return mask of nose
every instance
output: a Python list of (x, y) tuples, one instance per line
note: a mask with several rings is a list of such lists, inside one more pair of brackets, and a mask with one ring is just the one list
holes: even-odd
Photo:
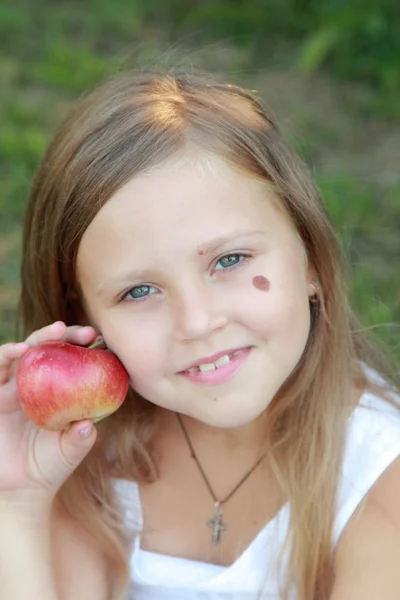
[(174, 311), (174, 322), (175, 338), (182, 342), (202, 339), (206, 339), (215, 331), (224, 327), (227, 322), (226, 312), (221, 304), (216, 301), (215, 292), (205, 285), (196, 284), (190, 286), (186, 284), (184, 290), (180, 291), (176, 299)]

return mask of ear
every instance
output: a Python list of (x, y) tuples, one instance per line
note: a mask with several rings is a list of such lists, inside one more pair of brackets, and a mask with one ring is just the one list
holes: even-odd
[(309, 298), (315, 297), (318, 294), (319, 290), (319, 282), (316, 270), (312, 267), (309, 267), (307, 270), (308, 294)]
[(312, 281), (308, 283), (308, 294), (309, 298), (310, 298), (314, 297), (317, 293), (318, 287), (317, 282), (316, 280), (312, 280)]

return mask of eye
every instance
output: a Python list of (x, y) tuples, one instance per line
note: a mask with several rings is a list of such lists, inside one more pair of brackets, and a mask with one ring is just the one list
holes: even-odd
[(252, 258), (246, 254), (236, 253), (232, 253), (226, 255), (217, 260), (215, 267), (215, 270), (229, 270), (241, 265), (241, 264), (246, 262)]
[(157, 289), (149, 285), (144, 284), (139, 286), (134, 287), (129, 290), (122, 296), (121, 301), (134, 302), (145, 300), (149, 296), (157, 292)]

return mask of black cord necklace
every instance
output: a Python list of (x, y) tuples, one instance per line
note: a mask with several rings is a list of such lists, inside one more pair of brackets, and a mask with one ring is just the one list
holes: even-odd
[(217, 546), (220, 542), (220, 533), (227, 530), (228, 525), (222, 523), (223, 518), (222, 513), (222, 505), (226, 503), (249, 477), (266, 456), (266, 453), (262, 455), (251, 469), (239, 482), (229, 494), (223, 500), (218, 500), (204, 471), (197, 457), (185, 427), (184, 426), (181, 415), (176, 413), (178, 421), (190, 450), (191, 456), (195, 461), (201, 475), (214, 501), (214, 518), (206, 522), (207, 526), (208, 527), (212, 528), (212, 543)]

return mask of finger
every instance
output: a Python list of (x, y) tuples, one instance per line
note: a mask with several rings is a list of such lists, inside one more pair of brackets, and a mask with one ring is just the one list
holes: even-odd
[(84, 326), (76, 325), (68, 327), (61, 321), (57, 321), (32, 333), (26, 340), (29, 346), (34, 346), (47, 341), (58, 341), (60, 340), (79, 345), (87, 345), (96, 337), (97, 333), (95, 329), (91, 326)]
[(10, 374), (10, 380), (6, 382), (1, 385), (0, 400), (0, 415), (6, 414), (17, 411), (21, 412), (22, 407), (18, 396), (18, 392), (16, 384), (16, 381), (12, 379)]
[(13, 362), (21, 358), (25, 352), (30, 348), (24, 341), (19, 343), (9, 343), (5, 344), (0, 347), (0, 385), (2, 385), (8, 381), (10, 372), (10, 369)]
[(30, 347), (35, 346), (43, 342), (48, 341), (55, 341), (60, 339), (64, 335), (66, 330), (66, 326), (64, 322), (60, 321), (57, 321), (36, 331), (31, 334), (25, 341)]
[(96, 338), (97, 334), (96, 330), (91, 326), (83, 326), (75, 325), (67, 328), (64, 335), (61, 339), (69, 343), (86, 346)]
[(87, 454), (93, 445), (97, 435), (96, 429), (90, 419), (86, 419), (81, 421), (73, 423), (69, 429), (62, 434), (60, 443), (62, 452), (66, 462), (72, 471), (76, 468)]
[(38, 432), (35, 444), (34, 457), (35, 470), (38, 478), (45, 480), (47, 485), (51, 490), (55, 491), (59, 488), (78, 466), (91, 449), (96, 439), (96, 430), (91, 421), (87, 419), (72, 424), (70, 428), (61, 433), (57, 432), (42, 430)]

